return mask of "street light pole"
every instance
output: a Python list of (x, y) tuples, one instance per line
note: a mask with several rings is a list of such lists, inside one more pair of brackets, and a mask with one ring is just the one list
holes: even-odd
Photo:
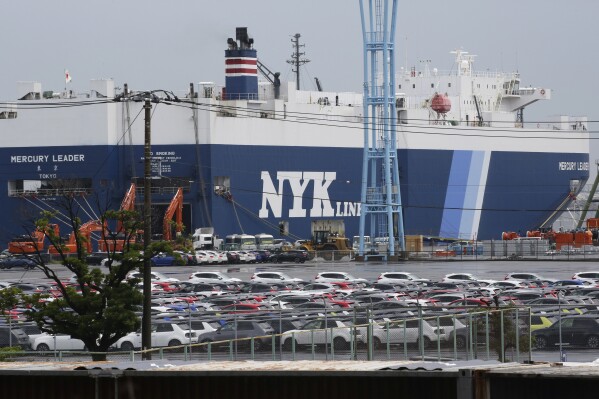
[(148, 250), (151, 240), (151, 107), (150, 99), (146, 98), (144, 106), (145, 114), (145, 131), (144, 154), (144, 257), (143, 280), (143, 305), (142, 328), (142, 358), (145, 360), (151, 360), (151, 354), (148, 349), (151, 349), (151, 265), (150, 254)]

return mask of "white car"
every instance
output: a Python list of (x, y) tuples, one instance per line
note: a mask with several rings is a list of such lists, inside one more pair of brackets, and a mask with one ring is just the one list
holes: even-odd
[(599, 271), (586, 271), (584, 272), (580, 272), (576, 273), (572, 276), (572, 280), (578, 280), (585, 281), (593, 283), (595, 283), (599, 282)]
[(213, 256), (215, 260), (214, 264), (215, 263), (220, 264), (228, 262), (226, 254), (222, 252), (212, 251), (204, 251), (208, 254)]
[(192, 319), (190, 323), (191, 323), (191, 329), (195, 332), (197, 336), (196, 340), (199, 342), (202, 336), (203, 335), (209, 332), (216, 331), (221, 325), (217, 322), (209, 322), (197, 320)]
[(528, 288), (528, 286), (524, 281), (520, 280), (505, 280), (501, 281), (497, 281), (487, 286), (489, 288), (499, 288), (503, 290), (504, 289), (513, 289)]
[(251, 282), (270, 283), (284, 282), (299, 283), (304, 281), (301, 279), (292, 277), (282, 272), (255, 272), (251, 277)]
[[(282, 346), (288, 350), (292, 348), (294, 339), (296, 348), (301, 345), (322, 345), (326, 344), (331, 346), (331, 342), (335, 349), (346, 349), (350, 347), (350, 343), (352, 339), (352, 328), (340, 321), (328, 319), (325, 325), (325, 319), (318, 319), (307, 322), (299, 329), (286, 331), (281, 336)], [(360, 342), (364, 342), (360, 333), (356, 338)]]
[(249, 263), (256, 263), (256, 256), (254, 253), (247, 251), (238, 251), (238, 252), (240, 255), (240, 260), (242, 260), (242, 262)]
[[(180, 282), (180, 280), (176, 278), (170, 278), (159, 272), (151, 271), (151, 280), (154, 281), (169, 282), (176, 283)], [(143, 273), (138, 271), (132, 271), (127, 274), (126, 279), (126, 280), (133, 279), (135, 278), (143, 281)]]
[(316, 275), (313, 282), (320, 282), (318, 283), (325, 282), (329, 283), (336, 282), (343, 282), (343, 281), (355, 283), (366, 283), (368, 280), (361, 278), (357, 278), (348, 273), (344, 272), (321, 272)]
[(383, 283), (404, 282), (409, 281), (417, 283), (425, 282), (429, 282), (431, 280), (427, 279), (421, 278), (414, 274), (406, 272), (382, 272), (377, 279), (379, 283)]
[(240, 279), (231, 277), (226, 274), (222, 272), (212, 271), (200, 271), (192, 273), (189, 277), (189, 282), (205, 282), (230, 283), (237, 284), (243, 282)]
[[(553, 282), (557, 280), (553, 279), (548, 279), (540, 275), (535, 273), (525, 272), (517, 272), (513, 273), (510, 273), (506, 275), (504, 279), (507, 280), (529, 280), (548, 281)], [(597, 272), (598, 273), (597, 275), (599, 279), (599, 272)]]
[(217, 263), (217, 259), (214, 255), (209, 253), (206, 251), (196, 251), (196, 255), (198, 258), (198, 264), (212, 264)]
[[(419, 344), (420, 330), (420, 324), (422, 327), (423, 347), (426, 348), (430, 347), (439, 340), (445, 341), (447, 336), (444, 327), (436, 327), (432, 325), (426, 320), (422, 319), (422, 323), (417, 319), (406, 319), (408, 320), (390, 321), (388, 324), (389, 329), (387, 330), (387, 323), (373, 323), (373, 346), (377, 349), (388, 344)], [(363, 325), (360, 329), (367, 329)]]
[(42, 352), (58, 350), (59, 351), (65, 351), (69, 350), (76, 351), (81, 351), (86, 350), (85, 344), (81, 340), (73, 338), (70, 335), (62, 334), (51, 335), (46, 333), (42, 333), (34, 341), (32, 345), (32, 350)]
[[(197, 343), (197, 333), (193, 330), (190, 332), (187, 328), (184, 323), (179, 324), (165, 322), (167, 323), (157, 323), (152, 325), (151, 342), (151, 347), (156, 347), (177, 346), (192, 343)], [(114, 345), (117, 349), (124, 351), (131, 351), (137, 348), (141, 348), (141, 330), (130, 333), (118, 340)]]

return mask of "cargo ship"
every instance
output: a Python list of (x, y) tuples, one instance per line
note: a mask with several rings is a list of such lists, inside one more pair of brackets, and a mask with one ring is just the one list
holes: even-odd
[[(310, 238), (312, 223), (334, 222), (348, 238), (358, 234), (363, 150), (363, 94), (358, 93), (297, 90), (295, 82), (284, 82), (261, 65), (253, 39), (238, 29), (237, 36), (224, 43), (224, 85), (212, 82), (183, 83), (180, 91), (135, 90), (110, 79), (91, 80), (88, 91), (81, 92), (68, 87), (63, 91), (44, 90), (40, 82), (17, 82), (17, 100), (3, 102), (0, 111), (0, 157), (3, 171), (0, 184), (0, 208), (4, 212), (1, 234), (6, 242), (23, 231), (23, 225), (44, 210), (54, 209), (62, 196), (76, 194), (81, 206), (81, 219), (93, 218), (94, 198), (107, 199), (116, 208), (134, 182), (140, 208), (144, 194), (144, 98), (151, 98), (152, 199), (156, 233), (162, 231), (162, 216), (180, 187), (183, 193), (183, 223), (188, 234), (200, 227), (212, 227), (218, 235), (267, 233), (291, 241)], [(500, 239), (504, 230), (535, 230), (554, 221), (582, 188), (589, 177), (589, 137), (587, 118), (562, 116), (531, 126), (524, 121), (524, 110), (535, 102), (551, 100), (551, 88), (523, 86), (519, 73), (476, 71), (473, 56), (462, 50), (451, 52), (448, 72), (420, 62), (418, 67), (400, 69), (396, 78), (397, 142), (405, 234), (462, 239)]]

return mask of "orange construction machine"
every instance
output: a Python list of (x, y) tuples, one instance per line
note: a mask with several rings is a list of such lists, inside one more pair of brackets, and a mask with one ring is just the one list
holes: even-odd
[(183, 227), (182, 221), (183, 205), (183, 189), (179, 187), (167, 210), (164, 217), (163, 222), (163, 239), (168, 241), (172, 240), (171, 223), (174, 215), (175, 217), (175, 230), (177, 236), (181, 234)]
[[(33, 253), (40, 252), (44, 249), (45, 232), (37, 228), (31, 235), (25, 235), (18, 237), (14, 238), (11, 242), (8, 243), (8, 249), (10, 253), (17, 254), (29, 254)], [(56, 235), (58, 235), (59, 227), (55, 224), (49, 224), (47, 228), (53, 230)]]
[[(105, 252), (122, 252), (124, 249), (128, 239), (130, 244), (136, 239), (132, 237), (127, 238), (129, 232), (124, 231), (124, 227), (122, 222), (120, 219), (117, 223), (116, 234), (109, 234), (108, 230), (101, 241), (99, 241), (98, 246), (99, 250)], [(120, 208), (121, 211), (133, 211), (135, 207), (136, 187), (135, 183), (131, 183), (131, 185), (122, 201)]]
[[(81, 225), (78, 231), (80, 235), (81, 235), (86, 239), (84, 244), (86, 248), (87, 253), (91, 253), (93, 249), (91, 238), (92, 233), (96, 231), (102, 232), (104, 235), (105, 227), (101, 222), (96, 220), (92, 220), (85, 223)], [(76, 234), (77, 233), (73, 232), (69, 236), (67, 242), (63, 244), (63, 252), (68, 253), (74, 253), (77, 251)], [(50, 246), (48, 252), (51, 254), (57, 254), (59, 253), (58, 249), (54, 246)]]

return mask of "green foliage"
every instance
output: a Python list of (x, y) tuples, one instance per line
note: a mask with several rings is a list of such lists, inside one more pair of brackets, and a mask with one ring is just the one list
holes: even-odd
[[(488, 311), (490, 309), (481, 309), (485, 312), (488, 312), (488, 327), (485, 313), (480, 313), (476, 314), (474, 327), (481, 338), (485, 336), (488, 328), (490, 349), (496, 353), (499, 359), (507, 360), (505, 353), (510, 349), (515, 349), (517, 344), (520, 352), (529, 352), (531, 345), (529, 334), (529, 326), (517, 325), (516, 314), (516, 308), (512, 306), (503, 307), (499, 310)], [(518, 317), (521, 318), (527, 313), (520, 312)], [(503, 344), (502, 341), (502, 326), (503, 328)], [(482, 310), (478, 308), (478, 312)]]
[(4, 362), (7, 361), (12, 361), (15, 356), (23, 350), (19, 347), (2, 347), (4, 348), (0, 348), (0, 361)]
[[(57, 249), (62, 265), (75, 274), (77, 283), (71, 286), (64, 286), (55, 271), (55, 265), (46, 264), (40, 252), (35, 260), (47, 278), (55, 282), (62, 296), (51, 301), (47, 300), (48, 294), (25, 295), (18, 289), (9, 289), (0, 291), (0, 309), (7, 310), (14, 308), (19, 303), (29, 308), (24, 314), (39, 325), (41, 330), (53, 334), (68, 334), (75, 338), (82, 340), (92, 355), (92, 360), (105, 360), (105, 353), (119, 339), (130, 332), (139, 329), (141, 322), (136, 314), (142, 303), (143, 295), (133, 283), (124, 280), (129, 271), (138, 270), (143, 271), (144, 257), (150, 258), (160, 252), (172, 252), (171, 246), (166, 242), (151, 243), (145, 253), (140, 252), (138, 244), (130, 244), (136, 241), (132, 239), (143, 225), (141, 218), (136, 212), (124, 211), (106, 211), (99, 222), (103, 227), (114, 221), (120, 222), (120, 231), (102, 233), (103, 238), (107, 244), (116, 243), (116, 239), (106, 237), (114, 237), (118, 234), (127, 236), (122, 254), (112, 250), (108, 255), (110, 263), (106, 268), (89, 267), (85, 261), (86, 253), (86, 237), (76, 234), (76, 253), (67, 254), (60, 236), (53, 230), (55, 214), (51, 212), (43, 212), (36, 222), (36, 229), (44, 231), (48, 242)], [(82, 223), (77, 216), (76, 201), (67, 198), (66, 211), (74, 231), (78, 231)]]

